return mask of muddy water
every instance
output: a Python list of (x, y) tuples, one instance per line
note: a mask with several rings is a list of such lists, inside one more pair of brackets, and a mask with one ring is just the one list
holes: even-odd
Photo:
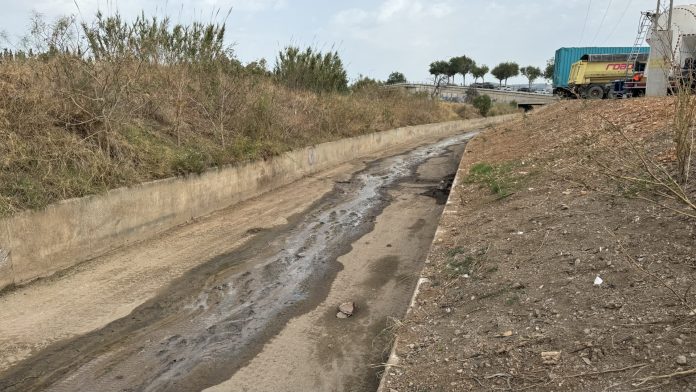
[[(358, 241), (372, 231), (379, 216), (401, 194), (393, 190), (408, 181), (419, 186), (399, 191), (405, 194), (429, 194), (441, 200), (446, 176), (455, 170), (461, 148), (468, 136), (459, 136), (397, 156), (374, 162), (347, 182), (336, 184), (335, 189), (304, 213), (294, 217), (288, 225), (270, 230), (251, 228), (249, 234), (255, 237), (242, 248), (205, 263), (171, 284), (162, 294), (133, 311), (128, 317), (118, 320), (95, 332), (53, 345), (0, 376), (0, 390), (107, 391), (141, 391), (196, 390), (226, 382), (240, 369), (249, 369), (272, 337), (281, 333), (290, 320), (318, 308), (332, 291), (332, 283), (344, 266), (336, 260), (351, 251)], [(388, 274), (397, 270), (402, 260), (397, 256), (391, 255), (380, 259), (368, 272), (369, 278), (366, 287), (383, 286), (394, 277)], [(439, 169), (440, 178), (418, 179), (417, 170), (429, 162), (448, 156), (449, 167)], [(404, 228), (406, 234), (428, 227), (432, 232), (439, 210), (430, 208), (428, 217), (415, 217), (412, 225)], [(376, 383), (353, 373), (353, 380), (345, 379), (340, 390), (350, 383), (366, 388)], [(391, 307), (405, 307), (410, 285), (400, 286), (401, 301), (392, 301)], [(252, 390), (239, 388), (232, 382), (223, 390)], [(421, 238), (422, 244), (428, 244), (428, 238)], [(331, 350), (321, 355), (331, 357)], [(340, 334), (340, 328), (331, 330)]]

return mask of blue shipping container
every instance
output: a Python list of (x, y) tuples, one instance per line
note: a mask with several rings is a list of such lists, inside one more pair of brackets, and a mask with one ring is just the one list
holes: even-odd
[[(570, 47), (568, 48), (561, 48), (556, 51), (555, 56), (555, 63), (553, 83), (554, 88), (568, 86), (568, 80), (572, 64), (580, 60), (583, 55), (590, 54), (617, 54), (632, 53), (633, 47)], [(640, 53), (649, 53), (650, 47), (640, 47)]]

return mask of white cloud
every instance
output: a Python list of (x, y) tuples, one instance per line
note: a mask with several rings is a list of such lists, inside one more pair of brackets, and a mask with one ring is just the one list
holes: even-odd
[(389, 21), (393, 17), (407, 8), (409, 0), (387, 0), (379, 7), (379, 11), (377, 13), (377, 19), (382, 22)]
[(362, 9), (354, 8), (343, 10), (334, 15), (333, 20), (334, 23), (341, 26), (354, 26), (362, 24), (370, 19), (370, 14)]
[(285, 9), (288, 4), (287, 0), (198, 0), (194, 1), (188, 0), (174, 0), (165, 2), (158, 0), (70, 0), (33, 0), (27, 4), (27, 8), (38, 12), (50, 18), (68, 14), (81, 14), (86, 17), (93, 15), (98, 9), (106, 13), (118, 12), (126, 16), (132, 16), (144, 11), (149, 14), (157, 13), (175, 16), (181, 13), (188, 14), (204, 15), (208, 14), (213, 10), (220, 10), (225, 13), (230, 8), (237, 13), (256, 13), (266, 11), (276, 11)]
[(424, 5), (423, 1), (415, 0), (386, 0), (380, 6), (375, 9), (368, 10), (359, 8), (350, 8), (342, 10), (335, 14), (332, 19), (333, 23), (340, 26), (372, 25), (387, 24), (396, 21), (403, 21), (406, 19), (410, 21), (416, 21), (423, 18), (443, 18), (451, 14), (453, 10), (452, 6), (446, 2), (435, 2)]
[(214, 6), (227, 7), (229, 4), (235, 10), (249, 12), (258, 12), (272, 10), (279, 10), (284, 9), (287, 5), (287, 0), (207, 0), (212, 2)]
[(452, 12), (453, 8), (448, 2), (428, 2), (426, 6), (420, 0), (387, 0), (381, 4), (377, 12), (377, 21), (382, 22), (388, 22), (394, 19), (406, 17), (412, 19), (428, 17), (443, 18)]

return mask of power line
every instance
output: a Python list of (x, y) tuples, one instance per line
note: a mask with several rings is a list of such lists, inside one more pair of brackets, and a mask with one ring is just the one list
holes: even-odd
[(591, 8), (592, 0), (589, 0), (587, 9), (586, 16), (582, 30), (579, 41), (578, 46), (581, 46), (582, 44), (588, 21)]
[(595, 35), (592, 41), (593, 46), (595, 42), (598, 37), (604, 22), (605, 22), (608, 12), (611, 6), (613, 0), (609, 0), (607, 7), (605, 11), (602, 19)]
[(614, 27), (611, 31), (607, 36), (604, 42), (604, 43), (608, 42), (610, 38), (614, 35), (627, 12), (630, 7), (633, 0), (629, 0), (626, 7), (623, 11), (620, 17), (616, 23), (615, 22)]

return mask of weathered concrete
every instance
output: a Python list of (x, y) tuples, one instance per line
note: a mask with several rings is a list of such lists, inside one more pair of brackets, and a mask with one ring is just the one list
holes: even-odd
[[(488, 95), (493, 102), (508, 103), (515, 102), (520, 106), (529, 106), (544, 105), (552, 103), (559, 99), (551, 95), (546, 95), (531, 93), (512, 91), (506, 91), (490, 89), (476, 88), (457, 86), (441, 86), (438, 90), (439, 96), (443, 98), (465, 98), (469, 89), (477, 90), (480, 95)], [(415, 93), (424, 92), (430, 94), (434, 93), (435, 87), (430, 84), (403, 83), (389, 86), (389, 88), (398, 88)]]
[(0, 249), (9, 256), (0, 259), (0, 288), (13, 284), (23, 284), (40, 277), (44, 277), (100, 255), (120, 246), (139, 241), (176, 226), (287, 184), (308, 175), (338, 164), (403, 143), (440, 138), (462, 131), (509, 120), (513, 116), (501, 116), (495, 118), (461, 121), (400, 128), (317, 145), (289, 152), (269, 160), (252, 162), (241, 166), (227, 167), (208, 171), (202, 174), (156, 181), (129, 188), (114, 189), (105, 194), (63, 201), (36, 212), (28, 211), (0, 221)]

